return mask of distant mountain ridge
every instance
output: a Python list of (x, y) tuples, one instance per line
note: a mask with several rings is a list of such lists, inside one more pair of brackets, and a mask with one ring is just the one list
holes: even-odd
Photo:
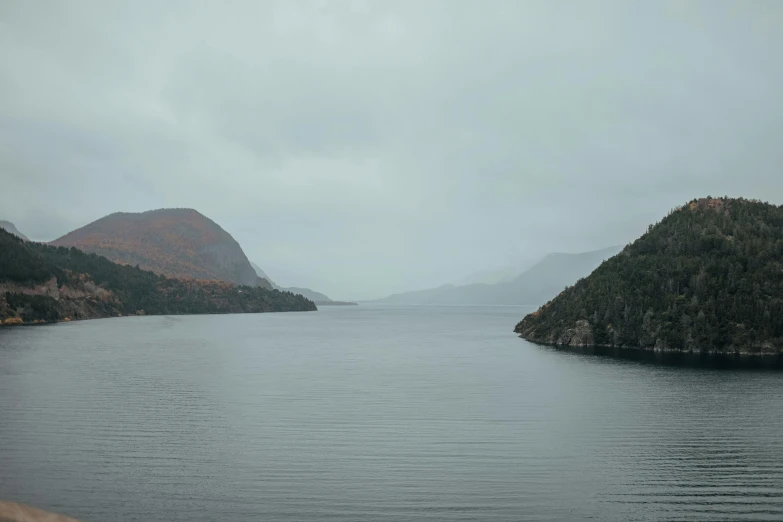
[(436, 288), (398, 294), (376, 301), (380, 303), (448, 305), (540, 305), (552, 298), (566, 287), (576, 282), (579, 278), (586, 277), (605, 260), (615, 255), (623, 249), (619, 246), (613, 246), (599, 250), (575, 254), (556, 253), (550, 254), (511, 281), (494, 284), (486, 284), (478, 283), (460, 286), (446, 285)]
[(452, 284), (446, 284), (435, 288), (399, 293), (391, 295), (372, 302), (395, 304), (432, 304), (437, 297), (450, 291), (458, 287)]
[(324, 294), (307, 288), (299, 287), (282, 287), (278, 285), (270, 278), (266, 274), (261, 268), (260, 266), (251, 261), (251, 265), (259, 276), (269, 281), (273, 288), (281, 291), (285, 291), (300, 295), (312, 301), (317, 305), (327, 305), (334, 304), (336, 305), (357, 304), (348, 302), (334, 301)]
[(13, 223), (9, 222), (11, 221), (0, 220), (0, 227), (10, 233), (15, 235), (20, 238), (26, 241), (29, 241), (29, 238), (27, 237), (18, 230)]
[(271, 284), (258, 276), (237, 241), (215, 222), (193, 209), (178, 208), (174, 209), (161, 209), (138, 213), (113, 213), (72, 232), (50, 243), (55, 246), (75, 247), (86, 252), (98, 254), (114, 262), (135, 266), (166, 276), (225, 281), (238, 285), (257, 286), (272, 289)]
[(250, 265), (254, 270), (257, 276), (262, 278), (268, 281), (273, 287), (277, 287), (274, 281), (265, 273), (261, 267), (254, 263), (255, 262), (250, 261)]
[(473, 284), (495, 284), (512, 281), (520, 275), (531, 268), (541, 258), (526, 258), (519, 260), (513, 264), (508, 265), (494, 269), (484, 270), (472, 273), (461, 280), (458, 286), (463, 286)]

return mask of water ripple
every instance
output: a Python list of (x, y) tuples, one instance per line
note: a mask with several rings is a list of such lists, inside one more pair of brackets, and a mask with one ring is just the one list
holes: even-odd
[(729, 371), (725, 368), (652, 364), (562, 352), (525, 343), (508, 332), (526, 310), (512, 307), (444, 308), (344, 307), (308, 314), (123, 318), (0, 331), (0, 495), (91, 521), (246, 520), (434, 521), (453, 520), (750, 521), (783, 519), (783, 373), (772, 371)]

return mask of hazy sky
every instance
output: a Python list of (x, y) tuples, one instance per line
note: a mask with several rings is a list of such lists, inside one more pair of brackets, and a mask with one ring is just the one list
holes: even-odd
[(271, 276), (300, 273), (298, 281), (337, 298), (367, 298), (459, 280), (469, 273), (552, 251), (581, 251), (629, 242), (676, 205), (707, 194), (753, 197), (783, 204), (783, 1), (620, 2), (436, 1), (147, 1), (4, 1), (0, 2), (0, 215), (35, 240), (51, 240), (110, 212), (192, 206), (222, 225)]

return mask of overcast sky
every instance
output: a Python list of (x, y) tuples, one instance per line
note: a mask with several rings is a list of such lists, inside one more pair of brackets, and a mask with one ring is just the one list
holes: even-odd
[(238, 240), (250, 259), (287, 284), (309, 285), (335, 298), (366, 298), (458, 281), (470, 273), (553, 251), (578, 252), (631, 241), (674, 206), (707, 194), (752, 197), (783, 204), (783, 1), (620, 2), (436, 1), (153, 1), (4, 1), (0, 2), (0, 215), (33, 239), (50, 240), (112, 212), (191, 206), (216, 221)]

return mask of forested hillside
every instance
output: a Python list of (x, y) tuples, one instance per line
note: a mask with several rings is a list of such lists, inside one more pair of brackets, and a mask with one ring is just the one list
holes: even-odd
[(98, 255), (85, 253), (75, 248), (56, 247), (26, 242), (0, 229), (0, 318), (7, 324), (54, 321), (137, 314), (253, 313), (259, 312), (316, 310), (315, 305), (310, 301), (293, 293), (255, 287), (234, 285), (223, 281), (167, 278), (135, 267), (116, 264)]
[(756, 353), (764, 352), (783, 353), (783, 207), (742, 199), (706, 198), (693, 201), (671, 213), (618, 255), (605, 262), (591, 274), (521, 321), (515, 329), (523, 338), (537, 342), (568, 345), (596, 345), (634, 347), (663, 350)]

